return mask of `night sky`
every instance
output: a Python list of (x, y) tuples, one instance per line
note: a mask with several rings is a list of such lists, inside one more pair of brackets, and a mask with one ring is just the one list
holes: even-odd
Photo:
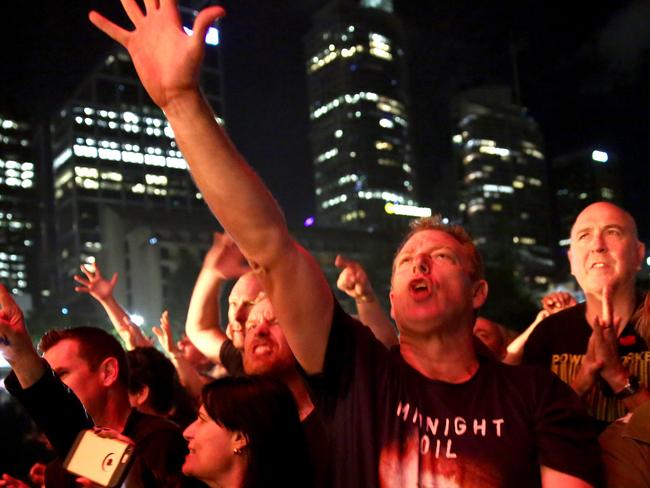
[[(650, 1), (595, 2), (574, 4), (573, 13), (566, 10), (567, 3), (530, 1), (508, 2), (394, 0), (396, 12), (407, 26), (413, 136), (424, 204), (435, 205), (435, 186), (440, 177), (440, 167), (450, 160), (449, 99), (460, 90), (482, 84), (513, 83), (516, 62), (522, 102), (540, 125), (545, 138), (547, 158), (595, 144), (614, 154), (623, 164), (626, 204), (640, 223), (647, 242), (650, 223), (646, 182), (650, 181), (650, 165), (647, 157), (650, 67)], [(226, 86), (226, 118), (231, 135), (245, 156), (265, 179), (294, 225), (313, 212), (313, 187), (307, 133), (308, 114), (302, 38), (310, 26), (310, 13), (325, 2), (321, 0), (224, 0), (228, 14), (222, 25)], [(85, 16), (92, 7), (127, 26), (118, 0), (81, 2), (7, 2), (3, 5), (0, 109), (12, 109), (35, 121), (57, 108), (112, 42), (91, 26)]]

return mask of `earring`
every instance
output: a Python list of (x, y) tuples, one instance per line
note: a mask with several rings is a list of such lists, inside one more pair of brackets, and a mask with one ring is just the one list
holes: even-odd
[(243, 453), (243, 449), (241, 448), (233, 448), (233, 453), (236, 455), (241, 455)]

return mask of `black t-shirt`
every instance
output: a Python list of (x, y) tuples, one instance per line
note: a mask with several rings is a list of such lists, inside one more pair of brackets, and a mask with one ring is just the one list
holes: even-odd
[(362, 325), (347, 315), (336, 304), (323, 373), (310, 378), (318, 408), (326, 424), (329, 438), (333, 487), (381, 486), (386, 487), (431, 486), (496, 487), (540, 485), (540, 464), (596, 483), (599, 477), (597, 444), (587, 416), (576, 395), (552, 374), (540, 368), (510, 366), (482, 357), (477, 373), (464, 384), (452, 384), (428, 379), (408, 365), (401, 356), (397, 347), (389, 351)]
[(219, 353), (220, 362), (226, 370), (230, 376), (241, 376), (245, 375), (243, 364), (243, 360), (242, 351), (236, 348), (231, 339), (226, 339), (222, 344)]
[(328, 471), (329, 449), (327, 442), (327, 436), (324, 422), (315, 408), (301, 423), (310, 454), (314, 482), (313, 486), (316, 488), (328, 488), (332, 486), (330, 476)]
[[(537, 326), (525, 344), (523, 360), (524, 364), (538, 365), (550, 369), (569, 385), (580, 369), (592, 330), (586, 319), (586, 304), (582, 303), (547, 317)], [(636, 332), (634, 324), (629, 322), (619, 337), (619, 354), (630, 373), (639, 377), (642, 384), (647, 387), (650, 370), (650, 353), (644, 339)], [(625, 415), (626, 411), (623, 402), (614, 398), (608, 385), (600, 380), (597, 385), (585, 398), (590, 414), (600, 422), (600, 427)]]

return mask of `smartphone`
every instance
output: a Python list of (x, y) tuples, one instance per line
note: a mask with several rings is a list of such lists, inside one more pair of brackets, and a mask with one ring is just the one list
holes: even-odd
[(64, 468), (72, 474), (86, 478), (103, 487), (112, 488), (120, 485), (124, 480), (133, 457), (134, 444), (120, 439), (101, 437), (92, 430), (83, 430), (78, 435), (64, 462)]

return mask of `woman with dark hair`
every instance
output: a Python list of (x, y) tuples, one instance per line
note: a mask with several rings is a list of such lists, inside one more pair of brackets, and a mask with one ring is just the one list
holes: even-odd
[(185, 430), (184, 436), (188, 441), (189, 452), (183, 466), (183, 473), (199, 479), (211, 487), (255, 488), (265, 486), (308, 487), (313, 485), (311, 468), (307, 448), (294, 399), (288, 388), (277, 380), (261, 376), (225, 377), (207, 384), (202, 390), (202, 403), (197, 420)]

